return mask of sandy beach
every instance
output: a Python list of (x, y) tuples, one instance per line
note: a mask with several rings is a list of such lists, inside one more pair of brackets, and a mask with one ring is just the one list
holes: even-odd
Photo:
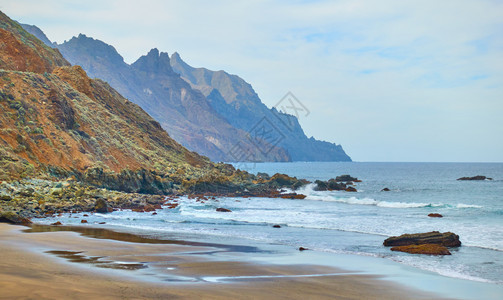
[(309, 265), (289, 265), (252, 264), (245, 261), (217, 261), (207, 254), (217, 249), (209, 246), (162, 244), (144, 242), (128, 242), (109, 239), (87, 237), (75, 232), (47, 232), (25, 233), (26, 227), (0, 224), (0, 298), (5, 299), (136, 299), (343, 299), (431, 299), (432, 295), (406, 289), (373, 276), (357, 274), (329, 267)]

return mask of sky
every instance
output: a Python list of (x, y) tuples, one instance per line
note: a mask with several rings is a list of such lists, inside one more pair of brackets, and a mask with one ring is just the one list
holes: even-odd
[(289, 90), (309, 110), (309, 114), (298, 116), (307, 136), (341, 144), (354, 161), (503, 162), (503, 1), (494, 0), (418, 1), (389, 0), (277, 1), (262, 0), (248, 1), (169, 1), (153, 0), (131, 1), (88, 0), (83, 3), (53, 0), (0, 0), (0, 10), (19, 22), (36, 25), (44, 31), (50, 40), (60, 43), (82, 33), (113, 45), (129, 64), (153, 48), (171, 54), (176, 51), (190, 65), (237, 74), (251, 84), (265, 104), (272, 108)]

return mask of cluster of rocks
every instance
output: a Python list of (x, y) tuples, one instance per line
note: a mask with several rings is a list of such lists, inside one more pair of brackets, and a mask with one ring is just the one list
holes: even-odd
[(432, 232), (412, 234), (404, 234), (400, 236), (394, 236), (387, 239), (383, 242), (383, 246), (392, 246), (391, 250), (416, 254), (443, 255), (452, 255), (448, 249), (448, 248), (461, 246), (459, 236), (451, 232), (441, 233), (437, 231), (432, 231)]
[(362, 182), (357, 178), (353, 177), (349, 175), (341, 175), (331, 179), (327, 181), (316, 180), (314, 190), (319, 191), (338, 191), (357, 192), (357, 189), (353, 186), (355, 182)]
[(36, 217), (44, 217), (67, 212), (99, 212), (104, 213), (113, 211), (115, 209), (133, 209), (149, 211), (149, 207), (161, 208), (159, 206), (165, 202), (165, 196), (122, 192), (109, 190), (81, 184), (70, 178), (68, 180), (62, 181), (54, 181), (34, 179), (0, 183), (0, 216), (0, 221), (12, 223), (26, 223), (25, 219)]

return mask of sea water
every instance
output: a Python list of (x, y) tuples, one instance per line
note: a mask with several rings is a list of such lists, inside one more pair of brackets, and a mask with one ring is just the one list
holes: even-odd
[[(363, 181), (355, 185), (359, 192), (331, 191), (315, 191), (312, 183), (295, 192), (307, 195), (306, 199), (246, 198), (219, 198), (202, 203), (184, 196), (178, 200), (180, 205), (175, 209), (165, 209), (157, 211), (157, 215), (127, 211), (119, 211), (109, 214), (95, 214), (87, 218), (90, 223), (106, 221), (107, 226), (143, 233), (154, 233), (158, 236), (202, 241), (207, 240), (225, 243), (237, 239), (251, 245), (259, 243), (284, 246), (295, 249), (301, 246), (321, 253), (350, 254), (383, 258), (444, 276), (497, 285), (503, 284), (503, 163), (375, 163), (298, 162), (294, 163), (264, 163), (237, 165), (250, 172), (283, 173), (312, 181), (329, 179), (346, 173)], [(459, 235), (462, 247), (450, 249), (452, 256), (415, 255), (391, 251), (381, 243), (388, 237), (408, 233), (430, 232), (428, 231), (453, 232)], [(494, 179), (481, 181), (457, 181), (458, 177), (484, 175)], [(81, 219), (74, 216), (61, 221), (66, 224), (79, 223)], [(429, 218), (428, 213), (441, 213), (443, 218)], [(230, 209), (230, 213), (215, 211), (219, 207)], [(41, 222), (50, 223), (53, 219), (47, 219)], [(382, 188), (389, 188), (390, 192), (383, 192)], [(282, 228), (272, 228), (278, 224)]]

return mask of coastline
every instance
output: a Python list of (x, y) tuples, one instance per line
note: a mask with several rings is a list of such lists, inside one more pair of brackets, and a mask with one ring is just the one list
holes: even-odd
[[(0, 224), (0, 250), (2, 254), (0, 277), (3, 298), (35, 297), (42, 299), (71, 298), (78, 299), (89, 299), (99, 297), (103, 299), (128, 298), (186, 298), (225, 299), (229, 298), (250, 299), (286, 298), (291, 299), (336, 299), (441, 299), (431, 294), (404, 287), (378, 277), (321, 265), (259, 263), (250, 258), (254, 252), (244, 252), (239, 261), (227, 260), (211, 255), (217, 249), (211, 246), (167, 243), (157, 244), (86, 237), (74, 232), (52, 232), (24, 233), (25, 227)], [(50, 253), (46, 251), (59, 251)]]

